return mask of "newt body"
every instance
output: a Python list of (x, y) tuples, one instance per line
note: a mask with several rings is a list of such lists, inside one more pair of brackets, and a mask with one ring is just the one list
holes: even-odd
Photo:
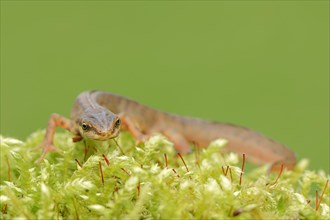
[(155, 133), (160, 133), (164, 135), (172, 141), (177, 151), (181, 153), (186, 153), (190, 152), (190, 143), (194, 142), (199, 146), (207, 146), (212, 141), (219, 138), (227, 139), (228, 143), (225, 148), (229, 150), (240, 154), (245, 152), (249, 160), (257, 164), (261, 164), (268, 163), (272, 164), (272, 170), (278, 169), (281, 164), (285, 165), (289, 169), (293, 167), (296, 161), (295, 154), (289, 149), (283, 145), (272, 140), (252, 130), (239, 126), (218, 122), (213, 122), (201, 119), (176, 115), (157, 110), (124, 97), (107, 92), (99, 91), (88, 91), (80, 94), (77, 98), (71, 113), (71, 120), (55, 114), (51, 116), (43, 143), (41, 144), (44, 149), (43, 154), (39, 160), (42, 160), (47, 152), (57, 149), (53, 145), (53, 135), (57, 126), (63, 127), (75, 134), (74, 141), (78, 141), (84, 138), (88, 138), (98, 140), (105, 140), (113, 138), (118, 135), (121, 123), (128, 129), (137, 140), (141, 140)]

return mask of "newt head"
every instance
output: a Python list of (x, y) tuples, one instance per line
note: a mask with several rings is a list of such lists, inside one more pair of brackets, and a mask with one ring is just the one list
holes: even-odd
[(82, 137), (95, 140), (106, 140), (114, 138), (118, 136), (120, 129), (121, 122), (118, 116), (107, 109), (102, 107), (97, 108), (90, 108), (85, 110), (85, 111), (77, 121), (79, 132)]

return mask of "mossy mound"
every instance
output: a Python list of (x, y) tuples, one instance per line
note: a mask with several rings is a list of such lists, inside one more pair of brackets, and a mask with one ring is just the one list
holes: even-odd
[[(73, 144), (71, 135), (67, 132), (55, 134), (55, 143), (61, 151), (57, 153), (49, 153), (41, 164), (34, 164), (41, 153), (41, 149), (35, 149), (42, 140), (44, 132), (38, 131), (30, 136), (25, 142), (10, 138), (1, 137), (1, 180), (0, 185), (1, 219), (21, 218), (26, 219), (164, 219), (300, 219), (330, 219), (330, 187), (326, 188), (321, 202), (316, 203), (315, 191), (318, 191), (319, 199), (329, 177), (322, 171), (307, 171), (307, 160), (301, 160), (293, 171), (284, 170), (277, 182), (278, 173), (266, 175), (267, 166), (258, 167), (244, 173), (240, 185), (241, 165), (240, 156), (233, 153), (223, 155), (219, 152), (225, 141), (217, 140), (207, 148), (191, 154), (183, 156), (186, 166), (176, 153), (171, 143), (162, 136), (154, 136), (143, 144), (136, 145), (134, 139), (126, 132), (121, 133), (117, 140), (119, 147), (112, 141), (107, 142), (85, 141)], [(316, 206), (320, 204), (316, 212)]]

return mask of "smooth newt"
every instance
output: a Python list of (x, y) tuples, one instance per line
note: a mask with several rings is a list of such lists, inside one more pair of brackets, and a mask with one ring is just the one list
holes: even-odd
[(87, 138), (97, 140), (107, 140), (116, 137), (119, 133), (122, 124), (139, 142), (154, 133), (161, 133), (174, 143), (175, 149), (181, 153), (188, 153), (191, 149), (189, 144), (193, 142), (200, 146), (206, 147), (212, 141), (219, 138), (227, 139), (228, 143), (225, 148), (230, 151), (238, 153), (245, 153), (250, 161), (258, 164), (271, 163), (271, 170), (278, 170), (282, 164), (289, 169), (293, 168), (296, 162), (295, 153), (283, 145), (272, 140), (252, 130), (239, 126), (218, 122), (212, 122), (207, 120), (177, 115), (160, 111), (147, 106), (122, 96), (107, 92), (99, 91), (88, 91), (80, 94), (76, 99), (71, 114), (71, 119), (66, 118), (57, 114), (52, 114), (48, 122), (45, 137), (41, 145), (43, 152), (41, 156), (38, 160), (40, 162), (48, 152), (53, 151), (58, 149), (53, 145), (53, 138), (56, 127), (61, 127), (68, 130), (74, 134), (73, 141), (75, 142)]

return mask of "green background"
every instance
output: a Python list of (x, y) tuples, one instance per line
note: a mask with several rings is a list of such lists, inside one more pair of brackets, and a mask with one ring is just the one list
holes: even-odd
[(45, 128), (50, 114), (54, 112), (68, 116), (75, 97), (84, 90), (99, 89), (118, 93), (165, 111), (239, 124), (259, 131), (289, 146), (296, 151), (298, 156), (310, 158), (312, 168), (323, 168), (329, 173), (329, 1), (210, 1), (206, 2), (192, 1), (163, 1), (159, 2), (143, 1), (53, 1), (49, 2), (35, 1), (1, 1), (1, 134), (23, 139), (35, 130)]

